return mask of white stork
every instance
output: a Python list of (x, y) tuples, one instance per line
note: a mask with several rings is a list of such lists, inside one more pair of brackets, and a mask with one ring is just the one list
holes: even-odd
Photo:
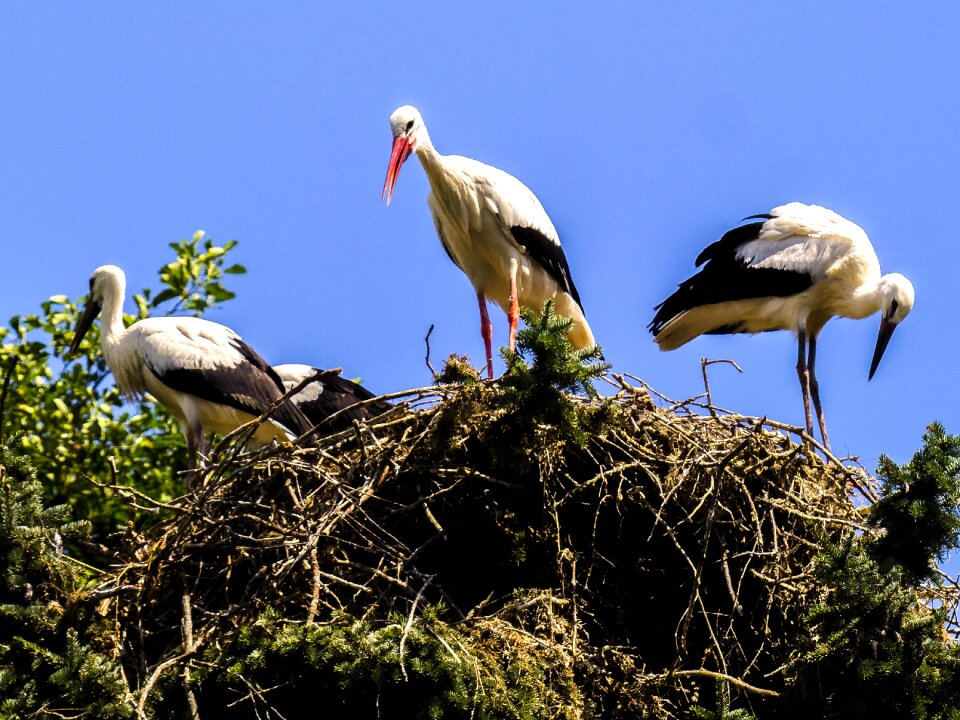
[[(288, 392), (313, 376), (317, 378), (291, 397), (290, 401), (297, 406), (313, 425), (320, 425), (328, 431), (333, 432), (350, 427), (354, 420), (362, 421), (378, 416), (393, 407), (389, 402), (381, 400), (362, 405), (358, 404), (377, 397), (363, 386), (339, 376), (335, 371), (322, 371), (306, 364), (283, 364), (272, 367)], [(335, 413), (340, 413), (331, 422), (327, 419)]]
[[(734, 228), (703, 250), (695, 261), (704, 267), (657, 307), (655, 317), (648, 326), (661, 350), (673, 350), (702, 334), (753, 333), (783, 329), (792, 330), (798, 337), (797, 371), (803, 396), (807, 433), (813, 435), (810, 401), (812, 397), (824, 445), (830, 447), (815, 372), (816, 340), (825, 323), (835, 315), (860, 319), (882, 310), (880, 329), (867, 379), (872, 379), (895, 328), (910, 313), (914, 303), (914, 289), (909, 280), (897, 272), (881, 276), (879, 261), (865, 232), (857, 225), (823, 207), (793, 202), (747, 218), (754, 221)], [(805, 359), (805, 345), (810, 345)]]
[(506, 172), (466, 157), (440, 154), (434, 149), (419, 111), (411, 106), (403, 106), (394, 111), (389, 121), (394, 139), (383, 194), (389, 204), (401, 166), (411, 152), (415, 152), (425, 170), (431, 189), (427, 199), (439, 238), (451, 260), (467, 275), (476, 290), (481, 316), (481, 331), (485, 346), (488, 377), (493, 378), (492, 349), (492, 326), (487, 313), (486, 300), (495, 301), (509, 318), (509, 349), (514, 350), (520, 304), (538, 310), (547, 299), (554, 298), (557, 314), (573, 319), (570, 341), (577, 348), (591, 347), (595, 344), (555, 228), (538, 199), (524, 184)]
[[(124, 328), (122, 310), (125, 291), (125, 275), (119, 267), (106, 265), (96, 269), (91, 276), (89, 296), (68, 353), (75, 353), (95, 317), (102, 312), (101, 343), (104, 356), (120, 391), (130, 399), (148, 392), (173, 414), (179, 422), (188, 447), (188, 481), (192, 481), (198, 455), (205, 456), (208, 451), (205, 433), (214, 432), (226, 434), (261, 415), (286, 393), (281, 380), (266, 362), (230, 328), (207, 320), (191, 317), (163, 317), (142, 319)], [(274, 410), (271, 419), (257, 427), (248, 444), (254, 448), (268, 444), (274, 439), (290, 439), (310, 429), (310, 423), (298, 409), (287, 401)]]

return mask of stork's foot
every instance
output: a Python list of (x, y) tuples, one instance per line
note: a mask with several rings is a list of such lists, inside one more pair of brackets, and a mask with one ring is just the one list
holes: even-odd
[(488, 355), (486, 369), (487, 367), (487, 376), (490, 380), (494, 379), (493, 365), (492, 358)]

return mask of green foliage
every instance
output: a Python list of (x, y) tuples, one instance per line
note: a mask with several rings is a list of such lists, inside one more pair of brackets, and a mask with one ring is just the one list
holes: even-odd
[(713, 711), (699, 705), (692, 705), (690, 710), (694, 717), (704, 720), (757, 720), (754, 716), (744, 709), (731, 710), (730, 703), (729, 683), (722, 679), (716, 679), (716, 705)]
[(143, 299), (150, 303), (150, 307), (155, 308), (173, 299), (176, 303), (164, 313), (168, 315), (187, 312), (199, 317), (209, 308), (236, 297), (234, 293), (223, 286), (221, 280), (225, 274), (246, 274), (244, 265), (234, 264), (224, 268), (224, 257), (238, 242), (230, 241), (223, 246), (217, 246), (201, 231), (197, 231), (190, 240), (183, 240), (169, 244), (178, 257), (160, 270), (160, 282), (166, 287), (151, 299), (149, 291), (144, 291)]
[[(63, 559), (63, 540), (85, 536), (91, 527), (87, 521), (68, 521), (69, 511), (66, 505), (44, 507), (42, 500), (42, 486), (37, 480), (26, 456), (13, 453), (6, 443), (0, 446), (0, 541), (0, 570), (2, 577), (0, 588), (0, 602), (7, 603), (33, 599), (40, 600), (48, 599), (47, 594), (68, 587), (75, 579), (75, 572)], [(36, 579), (41, 577), (43, 582), (38, 585)], [(18, 438), (14, 437), (10, 443), (16, 443)]]
[(507, 373), (502, 383), (504, 387), (512, 389), (520, 396), (551, 389), (558, 393), (583, 393), (590, 397), (598, 396), (592, 381), (603, 374), (610, 366), (602, 360), (602, 354), (598, 346), (576, 350), (572, 347), (568, 335), (573, 323), (571, 319), (556, 314), (552, 300), (547, 300), (538, 315), (534, 310), (524, 307), (520, 313), (526, 327), (518, 331), (516, 339), (517, 352), (503, 351), (507, 367)]
[(439, 384), (472, 384), (480, 381), (480, 376), (476, 369), (472, 365), (466, 355), (451, 354), (447, 359), (441, 371), (435, 375), (435, 381)]
[[(508, 403), (519, 410), (512, 417), (510, 425), (532, 428), (543, 422), (548, 422), (560, 428), (562, 434), (580, 446), (586, 445), (596, 409), (580, 408), (568, 395), (580, 393), (592, 398), (598, 397), (592, 381), (601, 376), (610, 366), (602, 360), (601, 349), (596, 346), (575, 351), (568, 337), (573, 321), (555, 313), (553, 302), (548, 299), (539, 314), (528, 308), (522, 308), (522, 318), (527, 326), (517, 333), (515, 353), (504, 349), (503, 356), (508, 369), (499, 382)], [(602, 404), (599, 409), (602, 415), (608, 408)]]
[[(116, 389), (99, 348), (99, 328), (92, 327), (81, 345), (79, 360), (67, 361), (64, 356), (78, 318), (78, 306), (65, 295), (55, 295), (40, 304), (40, 313), (12, 317), (6, 327), (0, 327), (0, 386), (7, 390), (0, 398), (0, 439), (5, 433), (19, 436), (21, 450), (29, 455), (49, 499), (69, 502), (77, 516), (91, 519), (96, 536), (101, 538), (131, 518), (125, 507), (109, 498), (87, 478), (132, 485), (163, 501), (180, 494), (181, 483), (175, 469), (185, 465), (185, 452), (177, 423), (154, 402), (126, 403)], [(145, 289), (134, 297), (137, 314), (125, 318), (128, 323), (148, 316), (178, 312), (199, 314), (234, 295), (222, 287), (222, 275), (246, 272), (241, 265), (222, 267), (234, 241), (221, 247), (198, 231), (191, 239), (172, 244), (177, 259), (161, 268), (161, 291)], [(78, 286), (85, 285), (85, 277), (78, 277)]]
[[(813, 606), (807, 619), (812, 645), (794, 669), (795, 691), (802, 704), (797, 716), (864, 717), (960, 718), (960, 646), (946, 641), (943, 628), (947, 615), (940, 609), (932, 610), (918, 599), (918, 582), (933, 577), (930, 561), (956, 546), (956, 519), (958, 491), (957, 456), (960, 451), (956, 437), (949, 437), (935, 423), (924, 436), (925, 444), (911, 462), (899, 467), (884, 457), (880, 471), (884, 481), (884, 497), (875, 507), (870, 520), (886, 532), (875, 542), (851, 532), (841, 544), (825, 546), (816, 572), (825, 589), (821, 601)], [(916, 528), (917, 517), (925, 518), (930, 527)]]
[(81, 573), (64, 551), (63, 540), (86, 536), (90, 524), (84, 521), (70, 522), (66, 506), (43, 507), (42, 489), (25, 456), (13, 453), (7, 444), (0, 444), (0, 571), (3, 577), (0, 590), (0, 719), (33, 717), (126, 718), (134, 713), (116, 663), (94, 647), (88, 633), (97, 629), (88, 612), (78, 601), (83, 582)]
[(948, 436), (940, 424), (934, 422), (924, 435), (924, 446), (909, 462), (900, 466), (884, 455), (880, 458), (878, 477), (881, 481), (881, 498), (871, 509), (870, 523), (884, 531), (884, 535), (871, 546), (871, 555), (886, 569), (898, 564), (910, 582), (934, 579), (936, 575), (934, 560), (943, 562), (951, 550), (960, 546), (960, 436)]
[[(431, 718), (493, 720), (536, 720), (568, 717), (559, 710), (564, 678), (554, 677), (539, 645), (528, 653), (486, 649), (475, 634), (444, 621), (442, 608), (430, 608), (408, 625), (405, 617), (397, 616), (386, 625), (337, 614), (328, 622), (317, 624), (286, 623), (276, 612), (267, 611), (251, 626), (241, 629), (236, 644), (222, 656), (219, 650), (209, 653), (207, 674), (194, 676), (209, 704), (215, 685), (229, 697), (232, 688), (255, 704), (265, 700), (273, 711), (288, 716), (302, 701), (294, 700), (290, 709), (284, 704), (309, 692), (315, 707), (322, 707), (327, 718)], [(282, 688), (282, 693), (247, 693), (249, 687)]]

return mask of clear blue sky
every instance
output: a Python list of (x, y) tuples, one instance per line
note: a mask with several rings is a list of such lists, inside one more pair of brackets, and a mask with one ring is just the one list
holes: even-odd
[[(645, 329), (655, 305), (692, 271), (697, 252), (741, 218), (793, 200), (825, 205), (865, 227), (885, 270), (906, 274), (917, 287), (916, 308), (897, 332), (873, 382), (866, 376), (880, 318), (831, 321), (820, 338), (818, 365), (828, 425), (837, 454), (856, 454), (872, 470), (880, 453), (908, 460), (931, 419), (959, 434), (957, 278), (960, 256), (955, 218), (960, 201), (959, 5), (948, 3), (727, 2), (587, 3), (55, 3), (4, 3), (0, 12), (0, 314), (27, 313), (52, 294), (83, 295), (91, 269), (108, 261), (124, 268), (133, 289), (155, 283), (156, 269), (171, 258), (166, 244), (202, 228), (218, 241), (240, 240), (234, 255), (251, 273), (231, 282), (239, 297), (210, 318), (234, 327), (269, 360), (341, 367), (379, 392), (426, 384), (423, 337), (432, 322), (435, 364), (452, 351), (483, 361), (475, 297), (465, 276), (449, 262), (436, 237), (425, 201), (427, 180), (415, 159), (404, 167), (390, 208), (379, 200), (391, 144), (387, 117), (401, 103), (420, 107), (438, 150), (487, 161), (519, 177), (538, 194), (560, 233), (590, 323), (614, 370), (637, 374), (670, 397), (685, 398), (701, 391), (699, 357), (735, 359), (746, 374), (718, 366), (711, 375), (715, 402), (740, 412), (802, 423), (793, 338), (788, 333), (701, 338), (672, 353), (659, 353)], [(492, 309), (497, 344), (506, 339), (506, 320)]]

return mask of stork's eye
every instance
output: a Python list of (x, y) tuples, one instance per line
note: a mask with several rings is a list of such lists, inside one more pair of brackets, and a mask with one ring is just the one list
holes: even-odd
[(414, 119), (410, 119), (406, 125), (405, 131), (408, 132), (411, 130), (414, 124)]
[(893, 299), (891, 303), (890, 314), (891, 316), (895, 314), (896, 313), (899, 306), (898, 300), (894, 299)]

